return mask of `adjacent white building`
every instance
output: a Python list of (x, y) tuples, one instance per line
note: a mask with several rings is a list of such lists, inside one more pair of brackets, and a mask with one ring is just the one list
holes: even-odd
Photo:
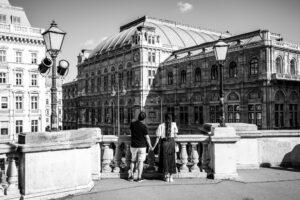
[[(38, 71), (38, 65), (45, 56), (45, 48), (42, 35), (43, 29), (39, 28), (33, 28), (30, 24), (23, 8), (10, 5), (9, 0), (0, 0), (0, 141), (6, 139), (15, 140), (18, 133), (25, 132), (37, 132), (44, 131), (50, 124), (51, 105), (50, 90), (51, 83), (49, 75), (46, 79), (40, 75)], [(59, 102), (61, 102), (61, 88), (58, 88), (59, 92)], [(62, 118), (60, 113), (59, 118)]]

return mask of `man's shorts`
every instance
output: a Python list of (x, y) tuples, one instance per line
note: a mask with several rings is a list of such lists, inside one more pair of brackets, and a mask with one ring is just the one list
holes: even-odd
[(131, 161), (134, 162), (139, 161), (144, 162), (146, 158), (146, 148), (147, 147), (139, 148), (130, 147), (131, 153)]

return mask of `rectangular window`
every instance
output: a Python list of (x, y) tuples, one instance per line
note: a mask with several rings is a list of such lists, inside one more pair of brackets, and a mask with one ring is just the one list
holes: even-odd
[(89, 82), (87, 78), (85, 81), (85, 93), (88, 93), (88, 88)]
[(203, 124), (203, 106), (195, 106), (194, 109), (194, 123), (197, 124)]
[(22, 73), (16, 73), (16, 85), (22, 85)]
[(32, 64), (36, 64), (37, 62), (37, 53), (31, 53), (31, 62)]
[(6, 51), (4, 50), (0, 50), (0, 62), (6, 62)]
[(104, 112), (104, 118), (105, 116), (104, 120), (105, 118), (105, 123), (109, 123), (109, 108), (107, 107), (105, 107)]
[(20, 25), (21, 21), (21, 18), (16, 16), (12, 16), (12, 24)]
[(0, 14), (0, 23), (6, 23), (6, 15)]
[(46, 99), (46, 105), (49, 105), (49, 99)]
[(104, 78), (104, 90), (107, 91), (108, 87), (108, 78), (107, 74)]
[(38, 97), (36, 96), (31, 96), (31, 109), (34, 110), (38, 109)]
[(101, 88), (101, 77), (97, 77), (97, 91), (100, 92)]
[(120, 113), (120, 124), (124, 124), (124, 107), (120, 107), (119, 111)]
[(248, 107), (248, 122), (252, 124), (256, 124), (259, 127), (263, 126), (262, 125), (262, 108), (261, 104), (249, 104)]
[(20, 110), (23, 109), (23, 100), (22, 96), (16, 96), (16, 109)]
[(95, 81), (93, 77), (91, 80), (91, 92), (93, 93), (95, 89)]
[(210, 106), (209, 109), (210, 109), (209, 114), (210, 112), (210, 123), (219, 123), (219, 106)]
[(284, 127), (284, 104), (275, 104), (275, 127), (280, 128)]
[(148, 85), (151, 86), (152, 84), (152, 78), (149, 78), (148, 81)]
[(94, 124), (95, 124), (95, 109), (92, 109), (91, 112), (91, 123)]
[(21, 120), (16, 120), (16, 133), (19, 134), (17, 133), (22, 133), (23, 131), (23, 121)]
[(86, 109), (85, 116), (85, 122), (88, 123), (89, 121), (89, 111), (90, 110)]
[(32, 74), (31, 77), (31, 85), (33, 86), (37, 86), (37, 74)]
[(188, 124), (188, 107), (186, 106), (182, 107), (180, 107), (180, 124)]
[(133, 118), (133, 109), (132, 108), (128, 108), (127, 111), (128, 111), (127, 114), (127, 123), (130, 124)]
[(98, 123), (101, 123), (102, 121), (102, 108), (98, 108), (98, 112), (97, 115), (98, 113), (97, 119)]
[(8, 122), (6, 121), (1, 121), (0, 125), (1, 127), (1, 135), (8, 135)]
[(228, 114), (228, 123), (236, 123), (240, 122), (240, 116), (239, 109), (239, 105), (229, 105), (227, 106)]
[(155, 64), (156, 60), (155, 62), (156, 58), (155, 60), (156, 55), (155, 57), (155, 52), (152, 52), (152, 63), (153, 61)]
[(148, 52), (148, 62), (151, 62), (151, 54), (152, 56), (151, 52)]
[(1, 97), (1, 108), (3, 109), (7, 109), (8, 107), (8, 97)]
[(38, 120), (31, 120), (31, 132), (38, 132)]
[(0, 72), (0, 84), (3, 83), (1, 84), (6, 83), (6, 73), (2, 72)]
[(298, 127), (298, 105), (296, 104), (289, 104), (289, 117), (290, 127)]
[(22, 63), (22, 52), (16, 52), (16, 62), (18, 63)]

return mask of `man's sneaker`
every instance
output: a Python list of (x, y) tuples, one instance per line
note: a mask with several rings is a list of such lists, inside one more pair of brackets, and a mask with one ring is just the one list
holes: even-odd
[(133, 176), (130, 176), (127, 180), (131, 182), (135, 181), (134, 180)]
[(138, 182), (143, 182), (145, 180), (143, 178), (139, 178), (135, 181)]

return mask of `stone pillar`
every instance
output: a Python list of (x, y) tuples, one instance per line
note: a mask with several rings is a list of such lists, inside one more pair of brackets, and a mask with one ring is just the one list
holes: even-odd
[(181, 148), (180, 157), (182, 164), (180, 168), (180, 172), (188, 172), (189, 170), (187, 166), (188, 158), (188, 156), (186, 148), (187, 143), (181, 143)]
[(101, 144), (97, 143), (96, 144), (92, 146), (90, 150), (91, 150), (91, 159), (92, 175), (92, 179), (95, 180), (100, 180), (101, 176), (101, 152), (100, 145)]
[(119, 173), (120, 171), (121, 155), (122, 152), (121, 152), (119, 143), (117, 142), (114, 143), (116, 147), (115, 153), (114, 160), (115, 165), (113, 171), (115, 173)]
[(199, 143), (191, 143), (192, 146), (191, 157), (193, 165), (191, 168), (191, 172), (199, 172), (200, 170), (198, 166), (199, 160), (199, 155), (197, 149), (197, 144)]
[(7, 172), (7, 177), (8, 187), (6, 189), (6, 195), (10, 195), (19, 194), (18, 183), (18, 172), (15, 160), (15, 156), (10, 154), (8, 167)]
[(212, 146), (211, 150), (212, 160), (211, 159), (212, 164), (214, 179), (234, 179), (238, 177), (237, 170), (237, 150), (236, 143), (239, 139), (239, 136), (236, 135), (236, 130), (232, 127), (212, 127), (212, 137), (211, 135)]
[(107, 173), (107, 172), (111, 172), (112, 170), (111, 166), (110, 168), (111, 160), (111, 151), (109, 147), (110, 144), (108, 143), (103, 143), (104, 148), (103, 152), (102, 165), (102, 172)]
[(126, 163), (125, 172), (129, 172), (128, 171), (130, 168), (131, 158), (130, 143), (131, 142), (125, 142), (125, 161)]

